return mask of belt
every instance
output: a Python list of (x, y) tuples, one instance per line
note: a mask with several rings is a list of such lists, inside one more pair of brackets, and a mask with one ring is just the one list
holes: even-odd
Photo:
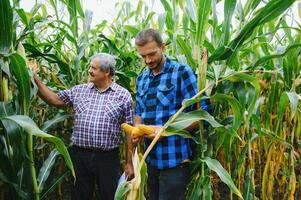
[(119, 149), (118, 147), (116, 148), (115, 148), (107, 150), (103, 150), (99, 148), (87, 147), (72, 146), (72, 149), (76, 151), (84, 152), (97, 153), (112, 153), (117, 151), (118, 153)]

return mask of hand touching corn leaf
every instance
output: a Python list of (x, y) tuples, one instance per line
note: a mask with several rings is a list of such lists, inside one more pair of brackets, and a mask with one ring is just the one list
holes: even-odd
[(145, 162), (141, 160), (142, 156), (138, 155), (137, 149), (136, 149), (132, 159), (134, 170), (135, 177), (130, 181), (126, 181), (126, 182), (118, 186), (114, 199), (117, 200), (145, 200), (144, 193), (144, 188), (147, 178), (147, 170)]

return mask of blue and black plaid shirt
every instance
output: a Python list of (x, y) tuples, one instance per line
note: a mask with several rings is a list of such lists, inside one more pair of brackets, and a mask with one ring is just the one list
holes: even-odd
[[(161, 69), (159, 74), (155, 76), (152, 73), (149, 69), (145, 70), (137, 79), (136, 115), (142, 117), (142, 123), (148, 125), (158, 125), (163, 126), (169, 119), (173, 115), (174, 115), (181, 106), (184, 99), (188, 99), (194, 96), (197, 92), (197, 80), (193, 71), (189, 66), (170, 60), (166, 58), (164, 65)], [(146, 160), (148, 164), (159, 169), (171, 168), (176, 166), (186, 159), (190, 158), (192, 155), (191, 143), (194, 141), (179, 136), (170, 136), (168, 137), (162, 137), (151, 151)], [(204, 100), (202, 101), (202, 109), (208, 110)], [(151, 140), (145, 138), (146, 146), (150, 145)]]

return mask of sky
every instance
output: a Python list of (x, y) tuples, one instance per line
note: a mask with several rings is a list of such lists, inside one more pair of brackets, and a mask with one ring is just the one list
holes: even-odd
[[(100, 23), (104, 20), (106, 20), (110, 22), (116, 17), (118, 10), (115, 6), (117, 2), (124, 2), (121, 0), (81, 0), (84, 12), (87, 9), (93, 12), (92, 24), (92, 27)], [(162, 5), (159, 0), (147, 0), (143, 2), (146, 2), (149, 7), (150, 8), (157, 13), (163, 13), (164, 9)], [(35, 1), (31, 0), (21, 0), (20, 3), (20, 7), (24, 9), (26, 11), (30, 11), (33, 6)], [(135, 7), (136, 7), (139, 1), (140, 0), (130, 0), (131, 4)], [(49, 5), (46, 0), (37, 0), (38, 3), (42, 3), (49, 6)]]
[[(93, 13), (92, 23), (92, 27), (100, 23), (104, 20), (106, 20), (110, 23), (116, 16), (118, 11), (119, 10), (115, 8), (117, 2), (124, 2), (121, 0), (81, 0), (83, 6), (83, 10), (87, 9), (92, 11)], [(161, 0), (146, 0), (143, 2), (146, 2), (150, 9), (154, 11), (158, 14), (163, 13), (164, 9), (160, 1)], [(30, 10), (33, 6), (35, 1), (45, 4), (46, 6), (50, 6), (49, 5), (47, 0), (22, 0), (20, 2), (20, 7), (24, 9), (26, 11), (30, 11)], [(301, 24), (301, 20), (299, 15), (298, 12), (298, 4), (301, 5), (301, 1), (297, 1), (293, 6), (292, 10), (294, 18)], [(223, 15), (223, 3), (221, 0), (221, 2), (217, 4), (217, 14), (220, 22), (221, 19), (222, 21)], [(139, 0), (129, 0), (134, 7), (134, 9), (139, 1)], [(244, 5), (247, 0), (241, 0), (241, 3)], [(53, 9), (47, 9), (49, 10), (47, 11), (51, 10)]]

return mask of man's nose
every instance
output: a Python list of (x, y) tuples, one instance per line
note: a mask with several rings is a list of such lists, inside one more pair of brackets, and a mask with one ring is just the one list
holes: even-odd
[(146, 64), (151, 63), (151, 61), (150, 57), (145, 57), (145, 62), (148, 63)]

